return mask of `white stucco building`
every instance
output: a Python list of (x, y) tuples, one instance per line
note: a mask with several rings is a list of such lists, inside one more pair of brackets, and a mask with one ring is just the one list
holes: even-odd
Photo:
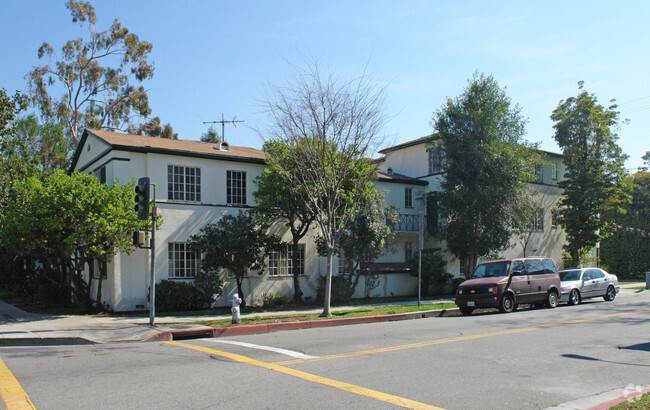
[[(186, 243), (190, 236), (197, 233), (205, 224), (214, 222), (227, 213), (234, 213), (254, 207), (255, 179), (265, 167), (264, 152), (252, 148), (231, 146), (226, 143), (213, 144), (189, 140), (173, 140), (86, 129), (74, 156), (71, 170), (92, 174), (104, 182), (127, 181), (147, 176), (156, 187), (156, 204), (164, 222), (156, 234), (156, 281), (165, 280), (191, 281), (198, 268), (198, 257), (187, 250)], [(373, 269), (379, 273), (379, 285), (370, 292), (370, 296), (412, 295), (417, 293), (417, 280), (406, 269), (406, 259), (418, 250), (418, 215), (425, 210), (418, 198), (425, 192), (439, 190), (441, 175), (438, 152), (428, 148), (430, 136), (382, 150), (383, 157), (375, 161), (379, 174), (376, 186), (385, 196), (387, 203), (397, 208), (403, 222), (395, 227), (396, 239), (386, 250), (385, 254), (373, 262)], [(117, 254), (111, 263), (99, 268), (104, 276), (102, 298), (108, 308), (115, 311), (148, 309), (147, 293), (149, 285), (149, 250), (138, 249), (129, 254)], [(559, 264), (564, 240), (562, 230), (553, 226), (550, 212), (561, 193), (556, 184), (558, 175), (562, 175), (561, 156), (547, 153), (552, 165), (540, 170), (541, 178), (535, 185), (540, 191), (540, 229), (534, 232), (527, 246), (527, 254), (550, 256)], [(248, 304), (261, 303), (265, 296), (279, 294), (294, 295), (288, 253), (276, 254), (262, 272), (250, 272), (242, 285)], [(318, 255), (314, 241), (318, 231), (315, 225), (301, 242), (301, 286), (306, 298), (314, 299), (318, 280), (326, 271), (326, 259)], [(448, 271), (459, 274), (459, 263), (445, 251), (444, 243), (426, 235), (424, 248), (440, 248), (448, 261)], [(235, 279), (225, 276), (224, 294), (217, 301), (217, 305), (225, 306), (236, 291)], [(503, 257), (520, 256), (523, 252), (522, 246), (513, 239), (513, 246)], [(363, 297), (366, 293), (362, 280), (355, 292), (355, 297)], [(291, 235), (288, 230), (278, 232), (285, 242), (290, 243)]]

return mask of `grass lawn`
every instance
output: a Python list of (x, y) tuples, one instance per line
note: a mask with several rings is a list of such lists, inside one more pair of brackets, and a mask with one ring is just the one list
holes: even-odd
[(621, 403), (615, 406), (609, 408), (609, 410), (631, 410), (650, 409), (650, 392), (643, 395)]
[[(422, 304), (419, 308), (417, 305), (409, 306), (395, 306), (367, 307), (359, 306), (359, 309), (348, 310), (332, 311), (332, 318), (347, 318), (378, 315), (402, 313), (444, 309), (452, 309), (457, 307), (454, 303), (435, 303), (433, 304)], [(265, 316), (255, 316), (243, 317), (241, 325), (248, 325), (281, 322), (289, 322), (327, 319), (319, 317), (319, 313), (305, 313), (282, 314)], [(198, 324), (213, 327), (218, 327), (241, 326), (239, 325), (233, 325), (230, 318), (226, 319), (197, 321), (189, 321), (183, 324)], [(165, 322), (158, 325), (164, 326)]]

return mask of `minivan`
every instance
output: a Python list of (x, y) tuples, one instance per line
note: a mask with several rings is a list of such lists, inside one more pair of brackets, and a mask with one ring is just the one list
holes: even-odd
[(545, 305), (550, 308), (557, 307), (561, 288), (559, 274), (552, 259), (540, 257), (529, 257), (527, 258), (506, 259), (484, 262), (478, 265), (471, 278), (460, 284), (457, 289), (455, 302), (463, 315), (470, 315), (477, 308), (498, 308), (502, 313), (511, 312), (517, 308), (519, 304), (526, 304)]

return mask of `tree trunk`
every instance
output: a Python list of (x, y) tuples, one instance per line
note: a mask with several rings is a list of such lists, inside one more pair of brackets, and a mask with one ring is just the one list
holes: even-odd
[(96, 307), (97, 311), (104, 311), (103, 306), (101, 301), (102, 293), (102, 287), (103, 281), (101, 267), (100, 265), (100, 269), (98, 277), (98, 281), (96, 297)]
[(298, 244), (299, 238), (293, 237), (293, 246), (292, 261), (293, 273), (292, 271), (294, 291), (293, 302), (297, 304), (302, 303), (303, 292), (301, 290), (299, 280), (298, 257)]
[(242, 302), (240, 306), (240, 308), (242, 308), (246, 307), (246, 302), (243, 291), (242, 285), (243, 279), (243, 275), (236, 275), (236, 277), (237, 289), (239, 298), (241, 298)]
[(331, 297), (332, 271), (332, 262), (334, 250), (333, 248), (328, 247), (327, 254), (327, 265), (326, 282), (324, 298), (324, 309), (320, 316), (321, 317), (331, 317), (330, 305)]

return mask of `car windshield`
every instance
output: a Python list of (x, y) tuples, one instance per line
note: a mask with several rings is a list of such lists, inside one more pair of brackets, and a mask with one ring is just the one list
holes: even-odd
[(507, 261), (501, 262), (484, 263), (479, 265), (474, 272), (472, 276), (474, 278), (499, 277), (508, 276), (511, 262)]
[(571, 281), (580, 280), (581, 274), (581, 270), (569, 270), (565, 271), (558, 272), (560, 273), (560, 277), (562, 281)]

